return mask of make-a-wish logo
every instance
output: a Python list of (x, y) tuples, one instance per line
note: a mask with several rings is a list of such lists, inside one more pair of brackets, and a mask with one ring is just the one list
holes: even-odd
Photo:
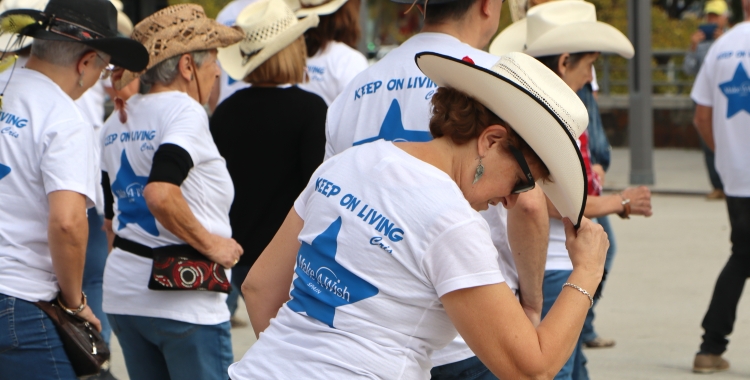
[(736, 114), (743, 110), (750, 113), (750, 79), (741, 62), (740, 62), (737, 67), (732, 79), (730, 81), (720, 84), (719, 87), (721, 91), (727, 98), (727, 108), (726, 117), (730, 118)]
[(5, 177), (11, 172), (11, 168), (5, 165), (1, 164), (0, 165), (0, 180), (1, 180)]
[(393, 99), (380, 128), (378, 135), (373, 137), (354, 142), (353, 146), (356, 146), (378, 140), (383, 139), (387, 141), (402, 142), (426, 142), (432, 140), (431, 133), (426, 131), (408, 130), (405, 129), (402, 121), (402, 113), (400, 105), (397, 99)]
[(310, 245), (303, 241), (297, 257), (297, 266), (295, 270), (297, 277), (294, 281), (291, 293), (292, 299), (286, 304), (290, 309), (299, 313), (303, 313), (324, 323), (333, 328), (334, 317), (336, 308), (342, 306), (352, 304), (376, 295), (379, 291), (376, 287), (356, 275), (338, 263), (335, 259), (337, 252), (337, 237), (342, 225), (342, 220), (339, 216), (325, 231), (315, 238)]
[(121, 155), (121, 164), (115, 180), (111, 186), (112, 191), (117, 197), (117, 208), (119, 212), (118, 218), (119, 224), (118, 230), (122, 230), (128, 224), (136, 224), (153, 236), (160, 236), (155, 219), (148, 208), (143, 193), (148, 180), (148, 176), (137, 176), (132, 167), (124, 149)]

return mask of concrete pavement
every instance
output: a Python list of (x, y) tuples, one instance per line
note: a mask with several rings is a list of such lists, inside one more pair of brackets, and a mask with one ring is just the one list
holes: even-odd
[[(737, 322), (726, 357), (733, 367), (725, 374), (695, 375), (690, 372), (693, 357), (698, 348), (702, 331), (700, 324), (709, 302), (715, 281), (730, 253), (729, 226), (725, 203), (721, 201), (707, 201), (701, 196), (655, 195), (653, 199), (655, 216), (647, 219), (638, 217), (627, 220), (612, 217), (618, 246), (617, 257), (602, 299), (597, 308), (596, 328), (600, 335), (617, 340), (616, 348), (587, 350), (591, 380), (669, 379), (750, 379), (750, 296), (745, 296), (740, 304)], [(653, 189), (667, 194), (682, 193), (694, 194), (707, 193), (710, 189), (700, 151), (687, 150), (656, 150), (655, 155), (656, 184)], [(605, 187), (624, 188), (628, 181), (628, 151), (616, 148), (613, 152), (613, 163)], [(252, 330), (247, 327), (232, 330), (235, 359), (239, 359), (254, 341)], [(114, 336), (112, 370), (119, 379), (127, 379), (124, 363)], [(239, 313), (244, 319), (247, 313)]]

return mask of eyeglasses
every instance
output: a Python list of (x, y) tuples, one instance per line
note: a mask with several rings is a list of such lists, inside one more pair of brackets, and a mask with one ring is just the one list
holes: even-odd
[(527, 181), (523, 182), (519, 181), (514, 187), (511, 194), (519, 194), (531, 190), (535, 188), (535, 181), (531, 173), (528, 165), (521, 151), (512, 145), (508, 145), (509, 150), (513, 155), (518, 163), (525, 176)]
[(100, 77), (101, 80), (105, 80), (109, 79), (112, 75), (113, 71), (115, 70), (115, 66), (112, 64), (108, 64), (106, 58), (102, 57), (97, 51), (96, 56), (100, 59), (106, 64), (107, 64), (103, 70), (102, 71)]

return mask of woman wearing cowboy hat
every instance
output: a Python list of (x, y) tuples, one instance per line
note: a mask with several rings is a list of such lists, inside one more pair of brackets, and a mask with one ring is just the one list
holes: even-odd
[[(234, 236), (246, 252), (233, 271), (232, 283), (239, 289), (253, 263), (271, 240), (309, 178), (323, 160), (325, 145), (325, 130), (326, 104), (319, 96), (301, 89), (297, 85), (305, 81), (306, 48), (303, 33), (317, 24), (319, 18), (315, 14), (299, 19), (282, 0), (262, 0), (246, 7), (238, 16), (236, 25), (243, 30), (247, 38), (233, 46), (220, 50), (219, 57), (222, 66), (232, 78), (253, 85), (236, 92), (219, 105), (211, 118), (210, 129), (220, 153), (225, 159), (237, 194), (230, 211), (230, 222)], [(258, 33), (273, 25), (285, 25), (267, 34)], [(274, 156), (273, 165), (256, 165)], [(229, 303), (230, 313), (236, 310), (236, 299)], [(262, 178), (269, 186), (258, 186), (258, 178)]]
[(149, 61), (145, 71), (126, 70), (115, 86), (121, 89), (137, 78), (151, 87), (148, 93), (131, 97), (120, 112), (105, 123), (103, 135), (102, 169), (107, 173), (104, 182), (116, 202), (108, 212), (115, 235), (114, 248), (107, 261), (104, 279), (104, 308), (121, 345), (130, 377), (134, 379), (224, 379), (232, 357), (228, 311), (224, 303), (229, 284), (224, 268), (231, 268), (239, 259), (242, 249), (231, 237), (228, 215), (234, 192), (226, 166), (210, 135), (207, 116), (203, 107), (219, 73), (215, 49), (237, 43), (243, 34), (209, 19), (199, 5), (183, 4), (166, 8), (150, 16), (136, 25), (132, 38), (146, 46), (149, 53)]
[[(515, 27), (513, 33), (501, 33), (491, 45), (491, 51), (496, 54), (503, 54), (515, 50), (524, 52), (536, 58), (557, 74), (573, 91), (578, 91), (592, 79), (591, 67), (601, 51), (615, 53), (630, 59), (634, 54), (632, 45), (622, 33), (608, 24), (596, 21), (596, 11), (593, 4), (574, 0), (560, 0), (546, 3), (530, 8), (525, 20), (526, 30)], [(647, 187), (628, 188), (619, 194), (601, 195), (602, 188), (599, 177), (591, 168), (588, 146), (588, 136), (585, 132), (579, 139), (589, 179), (587, 188), (588, 194), (584, 215), (591, 218), (614, 214), (627, 218), (631, 215), (651, 216), (650, 192)], [(560, 292), (560, 287), (565, 281), (573, 268), (569, 252), (565, 245), (566, 240), (561, 213), (548, 201), (550, 216), (550, 242), (548, 251), (544, 285), (544, 301), (543, 316), (547, 314)], [(579, 344), (574, 353), (555, 379), (588, 378), (585, 368), (585, 360)]]
[(77, 379), (76, 375), (52, 321), (32, 302), (56, 299), (59, 306), (101, 328), (100, 322), (88, 307), (82, 285), (87, 236), (86, 209), (95, 205), (99, 167), (95, 160), (94, 129), (84, 121), (74, 102), (103, 76), (107, 76), (109, 62), (134, 70), (143, 70), (148, 60), (146, 49), (137, 42), (116, 36), (116, 8), (107, 2), (92, 0), (51, 0), (42, 10), (14, 9), (2, 13), (3, 25), (16, 26), (3, 48), (14, 51), (26, 45), (26, 37), (34, 38), (26, 67), (14, 67), (2, 84), (2, 111), (4, 123), (0, 133), (0, 193), (4, 203), (0, 209), (0, 310), (0, 325), (4, 331), (0, 336), (0, 379)]
[[(233, 380), (257, 378), (314, 379), (342, 378), (429, 379), (431, 353), (449, 343), (458, 331), (483, 362), (500, 378), (544, 377), (556, 374), (574, 347), (579, 329), (592, 302), (591, 294), (600, 281), (607, 240), (600, 228), (581, 216), (585, 199), (586, 174), (575, 141), (587, 124), (587, 112), (573, 92), (542, 64), (523, 54), (508, 54), (489, 71), (462, 60), (423, 52), (416, 57), (419, 68), (440, 87), (432, 99), (434, 113), (429, 126), (435, 140), (422, 143), (378, 141), (351, 148), (321, 164), (291, 210), (281, 228), (252, 269), (243, 289), (254, 328), (260, 339), (228, 373)], [(567, 218), (568, 241), (576, 268), (549, 318), (535, 329), (502, 277), (487, 224), (477, 211), (496, 203), (513, 208), (518, 194), (534, 187), (535, 179)]]
[(333, 0), (325, 1), (321, 4), (314, 0), (300, 0), (301, 8), (295, 12), (299, 18), (312, 13), (320, 15), (320, 24), (315, 28), (309, 29), (305, 34), (308, 58), (307, 64), (309, 81), (300, 85), (301, 88), (319, 95), (330, 105), (356, 75), (368, 67), (368, 63), (364, 55), (355, 49), (361, 33), (359, 22), (359, 11), (361, 4), (360, 0)]

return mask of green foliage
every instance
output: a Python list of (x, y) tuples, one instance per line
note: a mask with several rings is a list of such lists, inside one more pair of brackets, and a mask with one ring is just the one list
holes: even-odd
[(168, 0), (169, 5), (172, 5), (184, 3), (190, 3), (197, 4), (201, 5), (204, 9), (208, 17), (215, 18), (219, 12), (225, 5), (232, 0)]

